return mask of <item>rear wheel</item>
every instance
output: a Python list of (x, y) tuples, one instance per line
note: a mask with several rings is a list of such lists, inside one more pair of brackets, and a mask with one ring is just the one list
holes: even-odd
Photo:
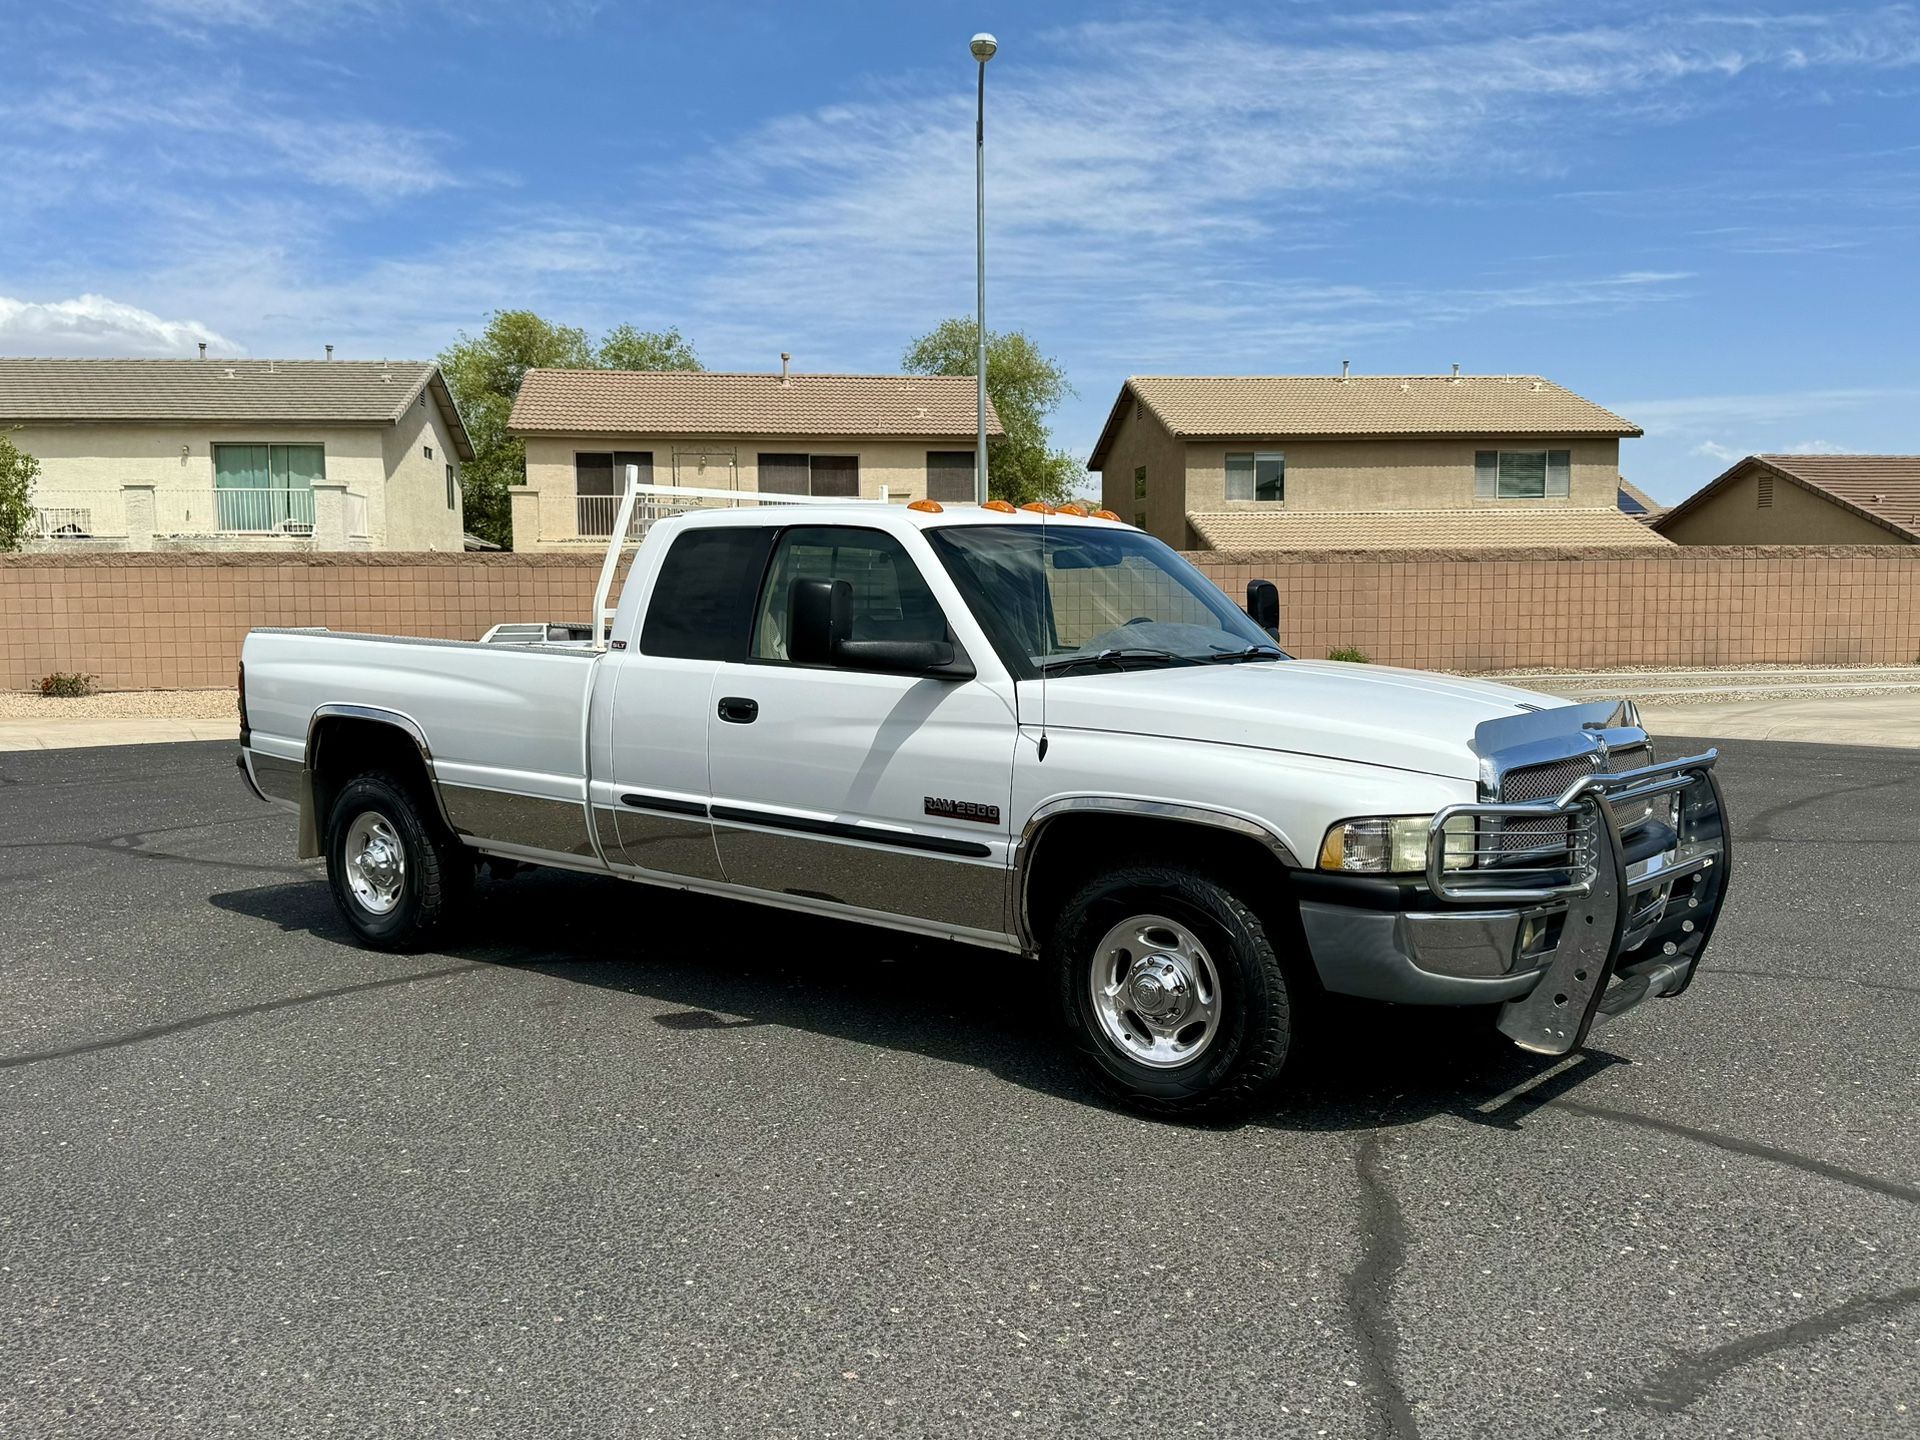
[(372, 948), (397, 951), (421, 948), (443, 929), (472, 885), (472, 858), (413, 789), (388, 774), (359, 775), (340, 790), (329, 812), (326, 853), (330, 888), (338, 909), (361, 943)]
[(1267, 922), (1227, 886), (1183, 867), (1142, 864), (1092, 880), (1066, 903), (1049, 948), (1060, 982), (1061, 1006), (1070, 1035), (1102, 1088), (1136, 1109), (1167, 1116), (1218, 1117), (1246, 1110), (1275, 1086), (1292, 1050), (1293, 993)]

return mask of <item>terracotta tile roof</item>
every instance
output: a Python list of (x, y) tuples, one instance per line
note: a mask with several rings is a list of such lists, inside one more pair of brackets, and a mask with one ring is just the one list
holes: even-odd
[(1252, 509), (1189, 513), (1186, 519), (1210, 549), (1225, 551), (1426, 549), (1639, 546), (1666, 547), (1673, 543), (1616, 509), (1490, 508), (1380, 511), (1304, 511)]
[(1756, 467), (1816, 493), (1891, 532), (1899, 540), (1920, 542), (1920, 455), (1802, 454), (1764, 454), (1744, 457), (1678, 505), (1667, 510), (1652, 523), (1660, 530)]
[(0, 424), (42, 421), (116, 423), (169, 422), (358, 425), (392, 424), (430, 387), (440, 405), (461, 458), (472, 459), (471, 443), (438, 367), (430, 362), (136, 359), (0, 358)]
[(1629, 421), (1539, 376), (1233, 376), (1199, 377), (1135, 376), (1126, 381), (1090, 460), (1090, 468), (1099, 469), (1125, 407), (1136, 400), (1176, 436), (1184, 439), (1411, 436), (1639, 436), (1643, 431)]
[[(515, 434), (710, 435), (743, 434), (960, 438), (976, 434), (976, 381), (973, 377), (877, 375), (682, 372), (648, 372), (539, 369), (528, 372), (513, 407), (508, 428)], [(989, 403), (989, 435), (1004, 434)]]

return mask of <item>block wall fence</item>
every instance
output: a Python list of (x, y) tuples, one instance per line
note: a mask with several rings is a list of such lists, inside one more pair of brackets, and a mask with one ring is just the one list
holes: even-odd
[[(1296, 654), (1313, 658), (1337, 646), (1355, 646), (1379, 663), (1468, 671), (1530, 666), (1727, 665), (1754, 663), (1913, 663), (1920, 658), (1920, 546), (1693, 547), (1629, 554), (1589, 551), (1234, 554), (1205, 551), (1189, 557), (1238, 601), (1251, 578), (1273, 579), (1281, 593), (1283, 642)], [(214, 688), (232, 685), (241, 639), (252, 625), (317, 625), (336, 629), (473, 639), (499, 620), (586, 619), (597, 574), (597, 557), (547, 554), (200, 554), (0, 555), (0, 689), (26, 690), (54, 670), (93, 673), (102, 689)]]

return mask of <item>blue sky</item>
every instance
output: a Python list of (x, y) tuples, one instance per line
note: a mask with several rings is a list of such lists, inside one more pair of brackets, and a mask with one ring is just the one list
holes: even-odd
[(892, 370), (908, 337), (972, 306), (971, 32), (993, 29), (1003, 45), (989, 72), (989, 324), (1021, 327), (1064, 363), (1080, 395), (1058, 416), (1057, 438), (1083, 456), (1127, 373), (1394, 373), (1542, 373), (1627, 415), (1649, 433), (1622, 446), (1626, 475), (1672, 501), (1750, 450), (1920, 451), (1920, 13), (1906, 7), (1474, 3), (1438, 7), (1305, 4), (637, 4), (300, 0), (0, 1), (11, 56), (0, 102), (0, 354), (189, 354), (202, 337), (219, 353), (425, 358), (497, 307), (524, 306), (585, 327), (678, 325), (711, 368), (774, 369), (784, 348), (804, 370)]

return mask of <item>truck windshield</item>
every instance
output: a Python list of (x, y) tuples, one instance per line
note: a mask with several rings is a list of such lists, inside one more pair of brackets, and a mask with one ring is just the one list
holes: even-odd
[(1284, 652), (1213, 583), (1163, 543), (1135, 530), (988, 524), (938, 527), (924, 533), (1007, 665), (1020, 678), (1096, 669), (1123, 669), (1284, 659)]

